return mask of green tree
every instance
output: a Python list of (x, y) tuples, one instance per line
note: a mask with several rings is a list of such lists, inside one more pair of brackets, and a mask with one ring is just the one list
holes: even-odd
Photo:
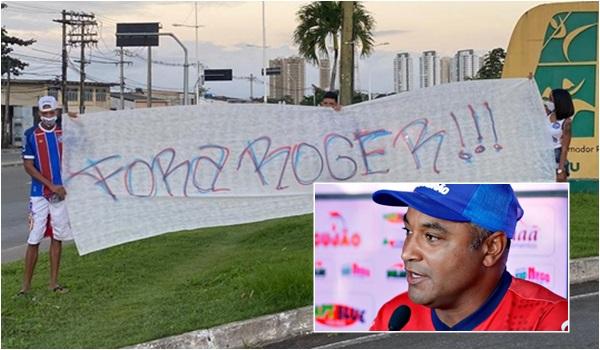
[(353, 93), (352, 104), (359, 103), (366, 101), (368, 101), (368, 95), (369, 94), (358, 91), (354, 91)]
[[(23, 69), (29, 64), (9, 55), (13, 50), (12, 45), (23, 46), (29, 46), (36, 41), (32, 39), (28, 40), (24, 40), (13, 36), (9, 36), (4, 26), (2, 26), (1, 33), (1, 74), (3, 75), (7, 73), (10, 68), (10, 73), (14, 75), (18, 76)], [(0, 8), (4, 9), (8, 5), (2, 3)]]
[[(297, 12), (296, 16), (299, 23), (294, 32), (293, 39), (294, 43), (299, 46), (299, 54), (312, 64), (319, 64), (319, 55), (330, 59), (330, 54), (327, 47), (329, 40), (333, 45), (333, 62), (331, 70), (330, 90), (334, 90), (340, 47), (340, 42), (342, 19), (342, 7), (340, 1), (321, 1), (310, 3), (301, 7)], [(353, 42), (361, 47), (360, 52), (361, 57), (369, 56), (373, 52), (374, 41), (372, 32), (376, 22), (361, 2), (354, 2), (353, 25)]]
[(304, 98), (300, 103), (300, 105), (306, 105), (308, 106), (319, 105), (323, 99), (326, 92), (326, 91), (319, 88), (315, 88), (313, 85), (313, 95), (304, 96)]
[(482, 66), (479, 70), (477, 74), (477, 79), (497, 79), (501, 78), (504, 62), (506, 55), (506, 51), (502, 48), (495, 48), (487, 53), (484, 57), (484, 61)]

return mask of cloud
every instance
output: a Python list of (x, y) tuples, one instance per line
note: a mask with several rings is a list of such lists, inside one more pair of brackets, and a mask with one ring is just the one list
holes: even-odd
[(373, 34), (378, 37), (387, 36), (391, 36), (399, 34), (409, 33), (411, 31), (407, 30), (383, 30), (379, 31), (375, 31)]

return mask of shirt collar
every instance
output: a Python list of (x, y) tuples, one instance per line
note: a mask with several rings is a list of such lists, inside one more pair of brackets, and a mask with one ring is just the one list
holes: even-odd
[(504, 297), (512, 281), (512, 277), (508, 271), (504, 270), (499, 282), (495, 289), (485, 302), (473, 313), (462, 320), (454, 326), (450, 327), (443, 323), (438, 317), (434, 309), (431, 309), (431, 319), (436, 331), (470, 331), (472, 330), (488, 318), (496, 309)]
[(57, 124), (56, 124), (51, 128), (53, 129), (49, 129), (49, 130), (43, 127), (41, 121), (38, 125), (39, 128), (45, 132), (48, 133), (54, 132), (57, 126)]

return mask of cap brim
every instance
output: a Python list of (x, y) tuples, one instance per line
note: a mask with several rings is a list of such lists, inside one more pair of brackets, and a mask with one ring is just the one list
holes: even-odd
[(440, 219), (458, 222), (470, 222), (471, 220), (459, 213), (453, 210), (448, 208), (441, 203), (434, 200), (419, 193), (413, 192), (406, 192), (387, 190), (380, 190), (373, 193), (372, 198), (376, 203), (383, 205), (390, 206), (411, 207), (432, 217)]

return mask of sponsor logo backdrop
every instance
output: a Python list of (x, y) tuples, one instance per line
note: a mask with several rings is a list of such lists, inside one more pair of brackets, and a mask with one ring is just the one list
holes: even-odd
[[(363, 331), (368, 329), (380, 306), (393, 297), (407, 290), (406, 275), (401, 255), (405, 235), (403, 218), (407, 208), (380, 206), (370, 200), (371, 193), (378, 189), (390, 189), (412, 191), (416, 184), (315, 184), (315, 331)], [(566, 184), (515, 184), (515, 189), (525, 213), (518, 225), (511, 247), (507, 268), (514, 277), (521, 278), (537, 283), (564, 297), (568, 291), (568, 201)]]

